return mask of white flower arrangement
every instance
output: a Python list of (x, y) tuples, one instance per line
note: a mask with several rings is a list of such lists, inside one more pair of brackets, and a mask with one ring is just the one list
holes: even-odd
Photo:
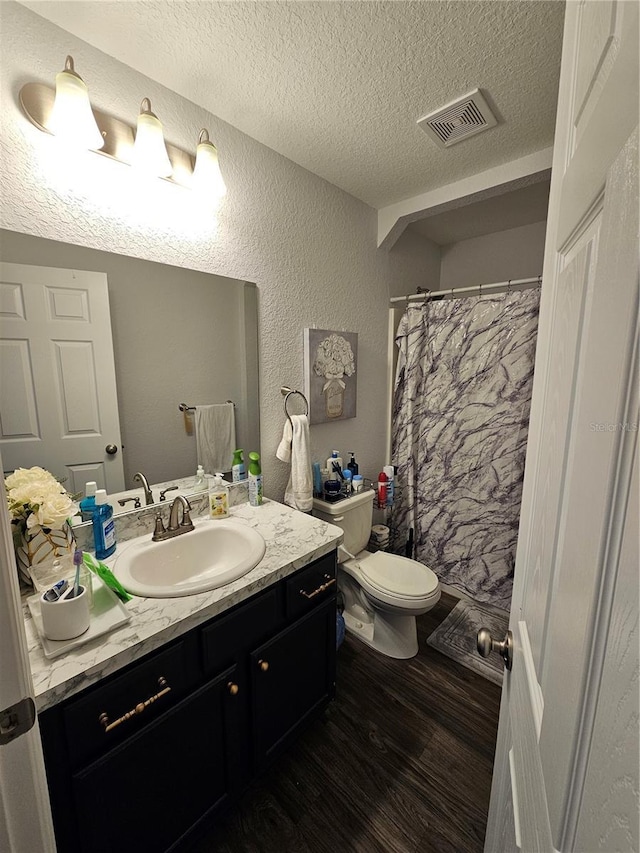
[(5, 478), (5, 483), (9, 512), (12, 518), (12, 523), (21, 531), (38, 526), (51, 529), (61, 528), (69, 518), (77, 514), (79, 506), (58, 480), (49, 472), (42, 468), (36, 466), (29, 469), (19, 468)]
[(332, 333), (319, 344), (317, 348), (313, 369), (317, 376), (321, 376), (328, 380), (340, 380), (344, 375), (350, 376), (355, 373), (354, 355), (350, 344), (343, 336)]

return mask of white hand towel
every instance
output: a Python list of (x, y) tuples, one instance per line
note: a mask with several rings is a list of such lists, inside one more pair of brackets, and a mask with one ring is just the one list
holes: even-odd
[(235, 415), (233, 403), (195, 406), (195, 424), (197, 455), (197, 462), (203, 466), (207, 474), (213, 474), (217, 472), (227, 472), (231, 470), (233, 453), (236, 448)]
[(291, 461), (291, 449), (293, 434), (292, 425), (288, 417), (285, 421), (282, 438), (276, 452), (276, 457), (282, 461), (288, 463)]
[(313, 482), (310, 449), (309, 422), (306, 415), (292, 415), (291, 471), (285, 494), (284, 503), (303, 512), (309, 512), (313, 505)]

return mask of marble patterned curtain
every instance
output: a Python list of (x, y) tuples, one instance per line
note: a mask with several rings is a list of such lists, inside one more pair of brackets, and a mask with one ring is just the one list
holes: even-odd
[(511, 597), (533, 376), (540, 289), (526, 291), (428, 302), (420, 307), (409, 306), (399, 325), (396, 340), (399, 350), (393, 409), (393, 463), (398, 466), (397, 483), (399, 487), (394, 514), (396, 550), (401, 550), (413, 529), (414, 557), (429, 566), (443, 582), (459, 589), (477, 600), (508, 609)]

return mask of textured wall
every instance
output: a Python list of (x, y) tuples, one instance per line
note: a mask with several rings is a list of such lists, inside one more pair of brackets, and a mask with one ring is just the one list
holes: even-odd
[(440, 289), (496, 282), (536, 276), (542, 274), (546, 226), (546, 220), (528, 225), (458, 242), (441, 248), (441, 262)]
[(440, 246), (424, 236), (416, 233), (410, 229), (406, 229), (391, 249), (390, 256), (393, 260), (393, 269), (390, 284), (390, 297), (402, 296), (412, 293), (416, 293), (418, 287), (434, 290), (439, 288), (441, 271), (441, 251)]
[[(359, 333), (358, 417), (354, 420), (312, 428), (313, 457), (325, 459), (332, 448), (356, 449), (365, 475), (376, 475), (384, 461), (386, 340), (388, 284), (403, 251), (393, 257), (376, 249), (376, 211), (270, 150), (195, 105), (12, 2), (0, 3), (2, 30), (1, 154), (3, 163), (1, 227), (54, 239), (256, 282), (259, 288), (260, 336), (260, 406), (266, 495), (281, 500), (289, 468), (274, 458), (284, 422), (280, 384), (303, 387), (302, 331), (305, 326), (345, 329)], [(89, 86), (94, 107), (133, 123), (142, 97), (150, 97), (170, 142), (193, 152), (200, 127), (207, 127), (218, 148), (228, 193), (215, 219), (198, 210), (191, 193), (159, 181), (138, 187), (129, 168), (86, 151), (65, 162), (55, 139), (38, 132), (24, 117), (18, 103), (19, 88), (30, 80), (51, 84), (67, 53), (74, 55), (76, 67)], [(415, 270), (423, 261), (413, 254), (408, 264)]]

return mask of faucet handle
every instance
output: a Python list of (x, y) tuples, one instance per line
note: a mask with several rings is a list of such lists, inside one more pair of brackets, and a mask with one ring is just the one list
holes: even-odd
[(179, 489), (179, 486), (175, 485), (171, 485), (173, 486), (168, 487), (163, 490), (160, 491), (160, 495), (159, 499), (161, 502), (166, 501), (166, 493), (170, 491), (177, 490)]
[(167, 537), (167, 531), (163, 523), (161, 514), (158, 512), (155, 518), (155, 523), (154, 532), (152, 536), (152, 541), (159, 541)]

